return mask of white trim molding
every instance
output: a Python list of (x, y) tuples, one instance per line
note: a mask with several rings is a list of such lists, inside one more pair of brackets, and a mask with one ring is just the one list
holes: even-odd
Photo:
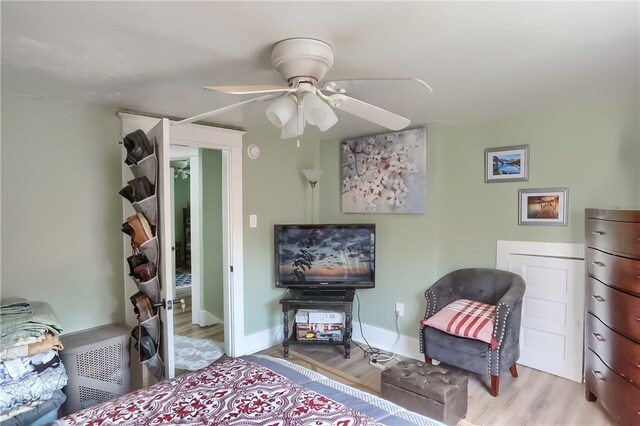
[(578, 243), (556, 243), (542, 242), (520, 241), (514, 241), (498, 240), (496, 246), (496, 269), (508, 270), (509, 260), (509, 256), (513, 254), (517, 254), (533, 256), (556, 257), (565, 258), (584, 259), (584, 244)]
[(223, 324), (223, 320), (220, 319), (213, 314), (203, 309), (203, 310), (200, 311), (200, 316), (198, 321), (200, 326), (207, 326), (215, 324)]
[[(209, 126), (192, 124), (180, 126), (173, 126), (174, 121), (169, 121), (170, 143), (187, 147), (211, 149), (218, 149), (222, 151), (223, 197), (228, 205), (223, 211), (223, 281), (225, 353), (231, 356), (238, 356), (247, 353), (245, 349), (249, 344), (251, 337), (244, 337), (243, 231), (242, 210), (242, 137), (246, 132)], [(121, 112), (116, 114), (121, 120), (121, 135), (123, 136), (138, 129), (149, 132), (161, 119)], [(133, 284), (128, 278), (125, 261), (125, 303), (129, 305), (127, 298)], [(127, 322), (132, 322), (133, 314), (126, 310)], [(127, 182), (123, 169), (123, 184)], [(123, 202), (125, 212), (130, 208)]]
[[(362, 324), (362, 329), (365, 335), (366, 339), (372, 346), (390, 354), (395, 350), (395, 354), (418, 360), (423, 360), (424, 356), (419, 351), (419, 339), (415, 337), (400, 335), (394, 349), (394, 343), (398, 335), (397, 333), (373, 326)], [(282, 345), (283, 333), (283, 326), (278, 326), (258, 332), (246, 337), (245, 354), (252, 354), (270, 348), (275, 345)], [(351, 350), (355, 345), (353, 341), (364, 347), (367, 345), (360, 331), (360, 323), (353, 321), (353, 328)], [(293, 351), (295, 344), (290, 346)]]
[[(420, 347), (418, 338), (400, 334), (398, 338), (398, 333), (366, 324), (362, 324), (362, 334), (360, 331), (360, 323), (353, 321), (353, 328), (352, 339), (358, 342), (361, 346), (366, 344), (365, 339), (372, 347), (377, 348), (386, 352), (391, 353), (418, 360), (423, 360), (424, 356), (419, 350)], [(418, 335), (418, 328), (416, 325), (416, 335)]]

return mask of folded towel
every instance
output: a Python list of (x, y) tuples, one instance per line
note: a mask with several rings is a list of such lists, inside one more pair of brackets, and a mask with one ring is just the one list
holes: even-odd
[(50, 332), (54, 334), (61, 334), (62, 328), (53, 310), (49, 304), (45, 302), (30, 302), (32, 314), (16, 314), (0, 316), (0, 328), (1, 332), (0, 341), (0, 348), (6, 348), (12, 345), (20, 339), (31, 336), (38, 336)]
[(33, 343), (24, 344), (11, 346), (5, 349), (0, 349), (0, 361), (11, 360), (17, 358), (39, 354), (53, 349), (58, 351), (63, 350), (63, 346), (58, 335), (54, 335), (50, 333), (44, 334), (46, 335), (41, 336)]
[(22, 298), (5, 298), (0, 301), (0, 316), (8, 315), (21, 314), (31, 314), (32, 312), (30, 304), (26, 299)]

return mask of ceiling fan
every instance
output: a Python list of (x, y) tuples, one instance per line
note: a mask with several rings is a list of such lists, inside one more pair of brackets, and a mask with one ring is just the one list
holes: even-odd
[(411, 123), (409, 119), (349, 96), (339, 83), (348, 81), (381, 80), (409, 80), (425, 86), (430, 92), (434, 92), (424, 81), (414, 78), (371, 78), (356, 80), (336, 80), (322, 83), (323, 78), (334, 62), (333, 49), (329, 44), (319, 40), (308, 38), (290, 38), (276, 43), (272, 49), (271, 60), (273, 65), (288, 82), (288, 86), (267, 85), (237, 86), (210, 86), (205, 89), (231, 94), (243, 95), (256, 94), (260, 96), (220, 108), (176, 122), (176, 125), (190, 123), (223, 113), (247, 104), (259, 101), (274, 100), (266, 110), (266, 114), (271, 123), (282, 129), (280, 138), (285, 139), (302, 136), (306, 123), (317, 126), (322, 133), (332, 127), (338, 120), (332, 108), (343, 111), (395, 131), (403, 129)]
[(174, 169), (174, 179), (179, 177), (183, 179), (187, 179), (190, 175), (190, 164), (189, 160), (170, 160), (170, 167)]

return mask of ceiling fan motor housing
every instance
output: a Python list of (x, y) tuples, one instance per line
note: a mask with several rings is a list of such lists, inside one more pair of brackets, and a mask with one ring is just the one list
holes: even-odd
[(325, 74), (332, 65), (334, 60), (333, 51), (330, 45), (322, 41), (309, 38), (291, 38), (279, 42), (274, 45), (271, 56), (272, 64), (281, 74), (288, 81), (297, 77), (311, 77), (317, 81), (321, 81)]

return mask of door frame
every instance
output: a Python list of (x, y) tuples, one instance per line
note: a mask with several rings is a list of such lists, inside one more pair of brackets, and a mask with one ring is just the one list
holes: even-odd
[[(191, 250), (192, 290), (191, 294), (192, 300), (191, 306), (192, 314), (191, 323), (203, 326), (212, 324), (210, 323), (205, 323), (202, 306), (202, 282), (203, 272), (201, 254), (203, 250), (200, 228), (202, 221), (201, 197), (200, 196), (203, 185), (201, 170), (201, 157), (199, 154), (199, 149), (188, 147), (172, 145), (170, 148), (170, 162), (174, 160), (188, 160), (190, 165), (190, 177), (189, 200), (191, 207), (190, 212), (191, 232), (199, 238), (192, 239), (191, 244)], [(172, 200), (171, 204), (175, 207), (175, 202)], [(174, 195), (173, 188), (170, 194)], [(175, 242), (175, 229), (173, 239)], [(175, 218), (171, 223), (175, 223)]]
[[(170, 121), (170, 144), (196, 148), (213, 149), (222, 151), (222, 195), (227, 204), (223, 211), (223, 255), (224, 341), (225, 353), (230, 356), (243, 356), (244, 340), (243, 230), (242, 191), (242, 137), (246, 132), (202, 125), (192, 124), (173, 126), (175, 122)], [(158, 118), (120, 112), (116, 114), (121, 120), (121, 135), (123, 136), (138, 129), (148, 132), (159, 122)], [(125, 286), (125, 306), (129, 306), (128, 297), (137, 291), (134, 284), (128, 275), (126, 260), (123, 270)], [(138, 323), (132, 309), (125, 309), (126, 322), (133, 327)], [(123, 165), (122, 169), (123, 185), (131, 178), (128, 168)], [(123, 200), (124, 217), (134, 214), (132, 208)], [(129, 243), (124, 235), (123, 244), (125, 251), (129, 249)], [(123, 151), (123, 160), (127, 153)]]

